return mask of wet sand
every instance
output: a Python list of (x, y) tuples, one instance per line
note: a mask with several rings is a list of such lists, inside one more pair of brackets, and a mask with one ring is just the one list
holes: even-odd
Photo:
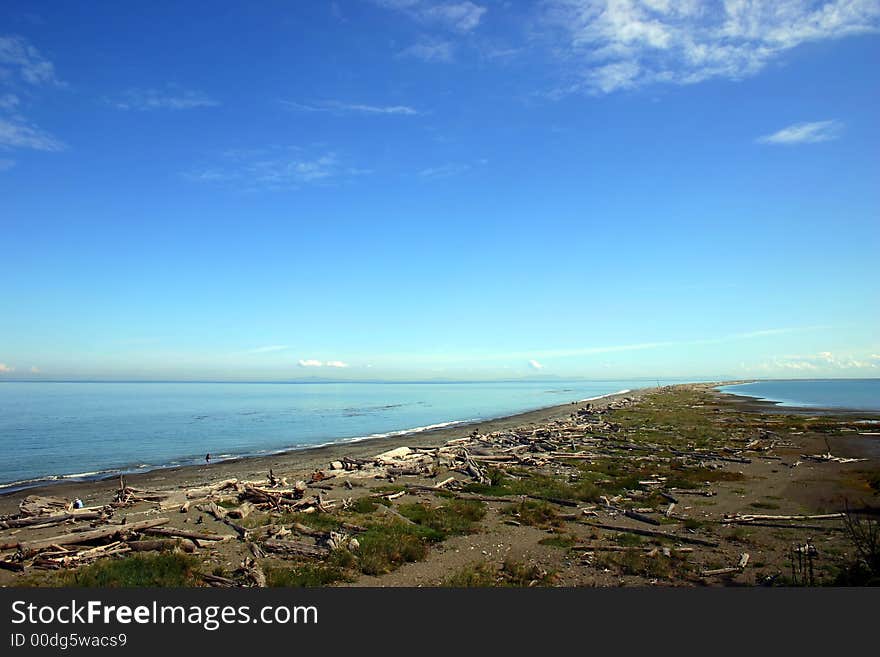
[[(357, 442), (343, 442), (312, 448), (299, 449), (270, 455), (240, 458), (203, 465), (192, 465), (160, 469), (125, 476), (126, 483), (138, 488), (159, 491), (204, 485), (232, 478), (251, 480), (265, 478), (270, 468), (277, 473), (306, 473), (327, 468), (330, 462), (344, 457), (365, 458), (399, 446), (438, 446), (452, 439), (466, 436), (476, 429), (483, 433), (533, 424), (538, 425), (566, 418), (576, 409), (591, 403), (594, 408), (602, 408), (625, 397), (636, 399), (654, 388), (644, 388), (606, 396), (587, 402), (572, 402), (494, 419), (469, 423), (427, 431), (364, 440)], [(106, 504), (118, 487), (118, 476), (105, 479), (56, 483), (4, 493), (0, 497), (0, 515), (17, 512), (19, 500), (30, 494), (58, 496), (70, 499), (79, 498), (88, 506)]]
[[(465, 436), (477, 429), (482, 433), (529, 425), (542, 425), (566, 418), (577, 409), (589, 404), (596, 408), (603, 408), (625, 397), (638, 399), (657, 388), (648, 387), (610, 395), (586, 402), (571, 402), (499, 418), (431, 430), (363, 440), (356, 442), (342, 442), (311, 448), (298, 449), (264, 456), (245, 457), (203, 465), (191, 465), (159, 469), (143, 473), (124, 475), (127, 484), (143, 489), (158, 491), (200, 486), (232, 478), (247, 480), (264, 479), (270, 468), (277, 473), (303, 475), (318, 469), (326, 469), (330, 462), (344, 457), (367, 458), (402, 445), (430, 447), (441, 445), (449, 440)], [(26, 495), (33, 494), (82, 499), (86, 506), (105, 504), (118, 486), (118, 476), (103, 479), (54, 483), (0, 494), (0, 515), (17, 512), (18, 503)], [(747, 413), (752, 413), (852, 417), (878, 417), (876, 413), (855, 410), (808, 407), (791, 407), (753, 397), (717, 391), (713, 393), (725, 404)], [(710, 389), (742, 382), (742, 381), (678, 385), (689, 387), (693, 386)], [(880, 441), (872, 441), (871, 446), (859, 445), (859, 449), (846, 451), (870, 452), (875, 457)]]

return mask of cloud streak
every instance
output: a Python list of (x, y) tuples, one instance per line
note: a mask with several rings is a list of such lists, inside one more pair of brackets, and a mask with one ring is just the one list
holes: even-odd
[(316, 359), (302, 359), (297, 362), (300, 367), (309, 368), (325, 367), (334, 368), (346, 368), (350, 366), (346, 363), (339, 360), (332, 360), (324, 362)]
[[(809, 326), (766, 329), (735, 333), (713, 338), (700, 338), (689, 340), (678, 340), (658, 341), (612, 345), (590, 346), (554, 349), (508, 352), (476, 356), (464, 354), (448, 354), (428, 356), (416, 354), (402, 354), (388, 355), (399, 359), (403, 358), (413, 362), (439, 361), (443, 362), (454, 361), (466, 362), (481, 361), (487, 362), (504, 361), (536, 361), (544, 364), (547, 360), (607, 354), (671, 348), (692, 347), (704, 345), (713, 345), (827, 329), (832, 327), (822, 326)], [(374, 357), (379, 360), (379, 356)]]
[(9, 119), (0, 118), (0, 147), (17, 148), (51, 152), (58, 152), (66, 149), (66, 145), (45, 131), (34, 125), (17, 118)]
[(430, 63), (447, 63), (453, 61), (454, 51), (454, 46), (450, 41), (431, 39), (423, 39), (402, 50), (398, 55), (402, 57), (412, 57)]
[(15, 368), (7, 365), (4, 363), (0, 363), (0, 374), (9, 373), (15, 372)]
[(838, 138), (844, 125), (835, 119), (823, 121), (799, 123), (788, 126), (774, 133), (757, 138), (758, 143), (777, 145), (793, 145), (809, 143), (819, 143), (833, 140)]
[(193, 90), (170, 90), (162, 91), (155, 89), (130, 89), (117, 98), (107, 101), (114, 107), (121, 110), (149, 111), (154, 110), (184, 110), (200, 108), (213, 107), (220, 105), (218, 101), (212, 99), (202, 92)]
[[(0, 36), (0, 107), (0, 149), (24, 149), (51, 152), (64, 150), (66, 145), (46, 131), (31, 122), (24, 114), (23, 99), (34, 98), (39, 87), (61, 87), (66, 86), (56, 77), (54, 65), (23, 37), (12, 35)], [(7, 170), (15, 164), (12, 160), (3, 160), (0, 170)]]
[(850, 355), (838, 355), (828, 351), (807, 355), (779, 356), (755, 366), (744, 366), (744, 371), (775, 372), (783, 371), (806, 372), (824, 372), (859, 370), (873, 370), (880, 369), (880, 363), (877, 356), (872, 355), (865, 359), (860, 359)]
[(880, 4), (874, 0), (833, 0), (821, 3), (798, 0), (701, 2), (692, 0), (547, 0), (544, 19), (554, 37), (554, 49), (562, 56), (570, 82), (552, 93), (559, 96), (579, 92), (604, 94), (656, 84), (689, 85), (716, 78), (739, 80), (756, 74), (791, 49), (806, 43), (880, 31)]
[(33, 86), (46, 85), (64, 85), (57, 77), (53, 63), (44, 57), (39, 50), (29, 43), (25, 38), (14, 35), (0, 36), (0, 79), (13, 77)]
[(0, 95), (0, 110), (4, 110), (11, 111), (16, 110), (20, 103), (20, 98), (16, 95), (11, 93)]
[(412, 116), (420, 114), (418, 110), (406, 105), (375, 105), (339, 102), (340, 101), (323, 101), (315, 103), (304, 103), (282, 100), (282, 104), (297, 111), (314, 112), (321, 112), (339, 114), (395, 115)]
[(327, 184), (368, 174), (369, 170), (361, 169), (344, 164), (336, 153), (328, 152), (318, 155), (305, 155), (300, 148), (274, 148), (225, 153), (221, 161), (211, 166), (196, 168), (184, 173), (184, 177), (192, 181), (207, 184), (234, 184), (249, 190), (292, 190), (308, 185)]
[(438, 26), (445, 29), (460, 33), (467, 33), (476, 29), (480, 23), (483, 15), (487, 12), (487, 8), (467, 0), (460, 2), (433, 2), (426, 0), (374, 0), (376, 4), (384, 8), (401, 12), (421, 24)]
[(425, 168), (418, 172), (418, 175), (423, 178), (444, 178), (458, 175), (466, 172), (471, 169), (471, 165), (464, 163), (451, 163), (434, 167)]

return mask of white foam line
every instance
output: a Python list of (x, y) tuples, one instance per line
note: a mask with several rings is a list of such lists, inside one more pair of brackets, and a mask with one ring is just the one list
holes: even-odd
[[(496, 417), (464, 419), (445, 422), (388, 432), (333, 440), (322, 443), (311, 443), (295, 445), (274, 450), (261, 450), (239, 454), (223, 454), (216, 457), (216, 463), (236, 459), (288, 453), (288, 452), (363, 441), (418, 433), (477, 422), (483, 422), (508, 417), (510, 412)], [(182, 467), (199, 464), (200, 460), (194, 458), (193, 460), (177, 459), (170, 461), (163, 465), (140, 464), (134, 467), (124, 467), (76, 474), (54, 475), (4, 483), (0, 483), (0, 491), (15, 487), (27, 488), (43, 484), (68, 480), (95, 478), (120, 474), (159, 470), (171, 467)], [(580, 400), (576, 404), (631, 392), (630, 388)], [(530, 412), (526, 410), (515, 414)]]
[(624, 389), (619, 391), (605, 394), (589, 398), (579, 400), (575, 403), (581, 403), (590, 401), (594, 401), (600, 399), (616, 395), (623, 394), (627, 393), (632, 391), (629, 389)]

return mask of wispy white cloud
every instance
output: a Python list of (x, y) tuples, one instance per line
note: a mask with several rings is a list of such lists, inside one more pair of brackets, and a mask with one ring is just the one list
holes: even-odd
[(391, 10), (402, 12), (432, 34), (423, 34), (416, 42), (400, 51), (399, 56), (416, 58), (426, 62), (441, 63), (451, 62), (454, 58), (455, 44), (449, 39), (460, 39), (477, 29), (484, 15), (487, 11), (486, 7), (469, 1), (455, 2), (439, 2), (431, 0), (374, 0), (375, 4)]
[(743, 365), (744, 371), (765, 372), (769, 373), (786, 371), (807, 372), (863, 371), (880, 369), (880, 363), (876, 362), (878, 358), (874, 355), (860, 358), (852, 355), (838, 355), (828, 351), (805, 355), (798, 355), (778, 356), (756, 365)]
[(715, 78), (738, 80), (755, 74), (789, 50), (804, 43), (880, 31), (880, 4), (875, 0), (832, 0), (824, 2), (797, 0), (728, 0), (710, 3), (691, 0), (547, 0), (544, 5), (545, 23), (552, 28), (555, 49), (563, 58), (569, 81), (555, 92), (558, 96), (577, 91), (600, 94), (661, 83), (685, 85)]
[(311, 155), (304, 153), (302, 149), (273, 147), (266, 149), (258, 149), (250, 151), (231, 151), (224, 154), (219, 161), (209, 166), (194, 168), (182, 175), (188, 179), (196, 182), (216, 184), (234, 184), (250, 190), (285, 190), (296, 189), (306, 185), (327, 184), (370, 174), (369, 170), (347, 165), (335, 152)]
[(477, 167), (488, 165), (488, 159), (480, 159), (473, 162), (468, 162), (448, 163), (431, 167), (427, 167), (417, 172), (419, 176), (426, 179), (440, 178), (444, 178), (463, 174)]
[(344, 368), (350, 367), (347, 363), (339, 360), (330, 360), (325, 362), (317, 359), (303, 359), (298, 361), (298, 365), (305, 368), (314, 367)]
[(454, 46), (451, 42), (443, 40), (429, 39), (425, 38), (402, 50), (399, 55), (403, 57), (413, 57), (426, 62), (441, 63), (451, 62), (453, 60)]
[[(64, 87), (63, 83), (56, 77), (54, 65), (22, 36), (0, 36), (0, 103), (0, 149), (12, 149), (17, 148), (44, 151), (60, 151), (66, 147), (63, 143), (46, 131), (36, 125), (26, 117), (23, 99), (31, 99), (37, 96), (39, 87)], [(6, 170), (15, 164), (12, 160), (4, 160), (6, 166), (0, 166), (0, 170)]]
[(411, 116), (421, 114), (417, 109), (404, 105), (375, 105), (339, 102), (330, 100), (311, 103), (304, 103), (282, 100), (282, 104), (297, 111), (333, 113), (338, 114), (347, 114), (400, 115)]
[(451, 354), (447, 353), (428, 356), (421, 354), (394, 354), (393, 358), (424, 362), (431, 361), (447, 362), (454, 361), (466, 362), (481, 361), (528, 361), (533, 359), (543, 363), (553, 359), (583, 357), (596, 355), (666, 349), (677, 349), (707, 345), (720, 345), (724, 344), (826, 329), (831, 327), (823, 326), (806, 326), (757, 330), (730, 334), (717, 337), (631, 343), (613, 345), (581, 346), (564, 348), (509, 352), (500, 352), (476, 356), (472, 354)]
[(815, 331), (830, 328), (823, 326), (810, 326), (808, 327), (795, 327), (764, 329), (735, 333), (713, 338), (699, 338), (688, 340), (647, 342), (566, 349), (549, 350), (533, 353), (538, 357), (564, 357), (648, 350), (673, 347), (682, 347), (721, 344), (765, 337), (786, 335), (796, 333)]
[(10, 373), (15, 371), (15, 368), (7, 365), (4, 363), (0, 363), (0, 374), (6, 373)]
[(538, 361), (534, 359), (532, 359), (528, 361), (529, 368), (530, 367), (536, 370), (540, 370), (544, 368), (544, 365), (542, 364)]
[(436, 25), (443, 28), (462, 33), (467, 33), (477, 28), (483, 16), (487, 12), (487, 8), (467, 0), (460, 2), (439, 2), (428, 0), (374, 0), (376, 4), (385, 8), (402, 12), (411, 18), (423, 24)]
[(430, 167), (419, 171), (418, 175), (424, 178), (440, 178), (454, 176), (465, 172), (471, 169), (471, 165), (464, 163), (451, 163), (434, 167)]
[(17, 118), (8, 120), (0, 117), (0, 147), (17, 148), (54, 152), (64, 150), (66, 145), (48, 133), (36, 126)]
[(39, 374), (41, 373), (41, 369), (35, 366), (33, 366), (30, 368), (30, 372), (33, 374)]
[(63, 85), (56, 75), (53, 63), (47, 59), (26, 39), (20, 36), (12, 35), (0, 36), (0, 78), (15, 78), (21, 80), (30, 85)]
[(4, 110), (11, 111), (16, 109), (20, 104), (20, 98), (16, 95), (11, 93), (8, 93), (0, 95), (0, 110)]
[(171, 88), (166, 90), (148, 89), (131, 89), (123, 92), (119, 97), (107, 100), (116, 109), (145, 111), (152, 110), (181, 110), (219, 106), (219, 102), (209, 97), (201, 91)]
[(793, 124), (771, 134), (757, 138), (758, 143), (781, 145), (793, 145), (807, 143), (818, 143), (833, 140), (838, 138), (843, 128), (843, 124), (835, 120), (825, 120), (827, 121), (808, 122)]

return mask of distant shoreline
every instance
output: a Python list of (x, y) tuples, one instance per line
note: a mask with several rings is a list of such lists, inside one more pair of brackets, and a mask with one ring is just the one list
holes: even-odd
[(773, 381), (802, 381), (806, 382), (839, 381), (843, 380), (852, 381), (873, 381), (879, 379), (873, 378), (861, 378), (859, 379), (783, 379), (739, 381), (731, 383), (723, 383), (713, 387), (718, 394), (731, 397), (734, 403), (745, 403), (760, 411), (765, 412), (791, 413), (796, 414), (810, 413), (826, 415), (833, 414), (843, 415), (874, 414), (880, 413), (880, 409), (867, 407), (844, 407), (815, 405), (793, 404), (779, 400), (720, 389), (726, 387)]
[[(377, 435), (333, 439), (314, 445), (286, 448), (263, 454), (245, 454), (222, 460), (216, 460), (210, 464), (192, 463), (181, 465), (157, 465), (147, 469), (121, 468), (86, 477), (62, 476), (54, 480), (36, 478), (32, 481), (12, 482), (0, 486), (0, 509), (4, 501), (23, 491), (35, 494), (60, 494), (82, 497), (97, 487), (103, 488), (123, 475), (128, 481), (139, 482), (146, 486), (160, 485), (163, 480), (184, 478), (194, 474), (200, 476), (228, 471), (227, 476), (240, 476), (241, 471), (249, 470), (249, 477), (264, 473), (271, 467), (279, 468), (300, 466), (300, 461), (310, 462), (320, 454), (328, 454), (314, 467), (321, 467), (334, 458), (372, 453), (377, 446), (395, 447), (406, 442), (434, 444), (465, 434), (467, 429), (479, 426), (483, 430), (491, 430), (533, 422), (538, 423), (563, 417), (579, 404), (589, 403), (604, 406), (625, 396), (639, 397), (646, 391), (655, 390), (656, 385), (616, 392), (501, 416), (439, 423), (432, 428), (405, 429)], [(671, 384), (672, 387), (698, 385), (713, 389), (730, 403), (740, 406), (743, 411), (797, 414), (855, 416), (878, 413), (867, 409), (853, 409), (783, 406), (779, 403), (752, 396), (717, 390), (721, 387), (757, 382), (755, 379), (730, 381)]]
[[(0, 513), (4, 512), (4, 502), (19, 493), (54, 495), (87, 498), (90, 492), (112, 486), (123, 476), (129, 481), (146, 487), (161, 486), (160, 482), (210, 474), (213, 478), (224, 472), (224, 477), (265, 475), (270, 467), (278, 469), (302, 465), (300, 461), (310, 463), (319, 455), (323, 455), (314, 467), (325, 467), (328, 461), (345, 456), (356, 456), (373, 453), (378, 448), (418, 440), (420, 444), (439, 444), (451, 438), (463, 435), (470, 429), (478, 426), (484, 431), (493, 430), (530, 423), (539, 423), (565, 416), (578, 405), (588, 403), (604, 406), (624, 397), (638, 397), (657, 386), (610, 393), (582, 400), (575, 400), (510, 415), (448, 423), (426, 430), (403, 430), (383, 435), (334, 440), (315, 445), (280, 450), (269, 454), (245, 455), (207, 464), (193, 464), (155, 467), (148, 470), (128, 471), (116, 471), (89, 478), (35, 481), (31, 484), (0, 489)], [(243, 470), (253, 470), (247, 475), (242, 475)]]

